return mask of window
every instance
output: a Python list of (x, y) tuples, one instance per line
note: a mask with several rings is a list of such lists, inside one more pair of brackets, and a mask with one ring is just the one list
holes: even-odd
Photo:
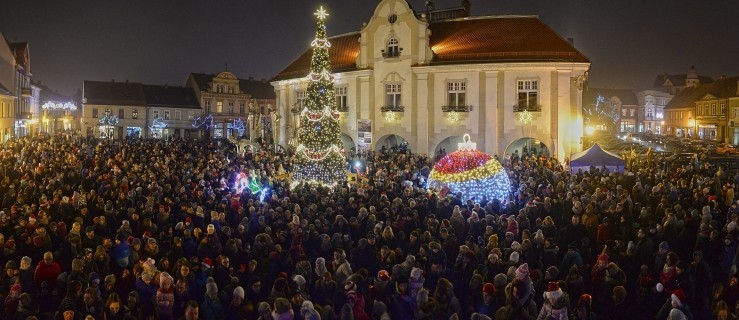
[(205, 103), (205, 112), (207, 113), (211, 113), (211, 104), (210, 100), (206, 100)]
[(228, 92), (229, 94), (233, 94), (234, 92), (234, 90), (233, 86), (228, 86)]
[(244, 113), (245, 115), (245, 103), (243, 102), (240, 103), (239, 111), (240, 111), (239, 113), (243, 115)]
[(720, 115), (726, 115), (726, 107), (725, 103), (721, 103), (720, 106)]
[(652, 109), (647, 109), (646, 117), (648, 118), (652, 118)]
[(175, 120), (181, 120), (181, 111), (175, 111)]
[(518, 80), (518, 108), (525, 108), (536, 107), (538, 104), (538, 80)]
[(170, 120), (170, 112), (169, 110), (165, 110), (164, 113), (164, 120)]
[(456, 81), (454, 82), (448, 82), (447, 85), (448, 98), (447, 105), (450, 106), (466, 106), (466, 82), (460, 81)]
[(119, 116), (118, 114), (119, 119), (124, 119), (125, 117), (125, 111), (122, 107), (120, 110), (119, 108)]
[(630, 116), (633, 117), (634, 117), (635, 113), (635, 109), (631, 108), (633, 109), (630, 109)]
[(335, 95), (336, 105), (337, 109), (342, 110), (346, 110), (348, 106), (347, 105), (348, 98), (347, 95), (347, 87), (337, 87), (333, 90), (335, 90)]
[(627, 109), (622, 109), (622, 113), (623, 117), (626, 117), (627, 115)]
[(386, 106), (401, 106), (401, 84), (386, 84)]
[(306, 98), (306, 92), (301, 90), (302, 91), (296, 91), (296, 107), (297, 107), (302, 110), (304, 106), (304, 102)]
[(223, 93), (224, 89), (224, 86), (222, 84), (218, 84), (216, 87), (216, 92), (219, 93)]
[(218, 113), (222, 113), (223, 111), (223, 102), (221, 101), (217, 101), (216, 104), (216, 111), (214, 112)]
[(133, 109), (132, 112), (132, 119), (138, 119), (138, 111), (137, 109)]
[(392, 38), (388, 40), (386, 49), (385, 53), (385, 57), (396, 57), (400, 55), (399, 41), (395, 38)]
[(736, 107), (732, 110), (734, 110), (733, 113), (734, 113), (733, 116), (735, 118), (739, 117), (739, 108)]
[(716, 105), (714, 102), (711, 106), (711, 115), (716, 115)]
[(682, 111), (681, 110), (679, 114), (679, 118), (680, 120), (684, 119), (684, 112)]
[(233, 114), (234, 108), (234, 103), (231, 101), (229, 101), (228, 104), (228, 110), (229, 114)]
[(194, 120), (194, 113), (195, 115), (194, 111), (188, 111), (188, 120)]
[(154, 119), (159, 118), (159, 111), (157, 110), (153, 110), (153, 117)]
[(98, 118), (98, 110), (97, 108), (93, 108), (92, 111), (92, 118)]
[(709, 112), (709, 106), (710, 105), (706, 104), (704, 106), (704, 111), (703, 115), (707, 115), (711, 114)]

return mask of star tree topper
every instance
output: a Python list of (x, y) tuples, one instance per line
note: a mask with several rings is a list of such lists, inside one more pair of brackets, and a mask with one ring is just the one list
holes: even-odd
[(329, 15), (327, 11), (321, 6), (318, 11), (314, 14), (321, 20), (325, 20), (328, 15)]

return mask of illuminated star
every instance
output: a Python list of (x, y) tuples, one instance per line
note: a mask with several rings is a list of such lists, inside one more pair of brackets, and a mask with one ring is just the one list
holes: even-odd
[(317, 12), (315, 14), (318, 18), (320, 20), (325, 20), (325, 18), (329, 15), (325, 9), (321, 6)]

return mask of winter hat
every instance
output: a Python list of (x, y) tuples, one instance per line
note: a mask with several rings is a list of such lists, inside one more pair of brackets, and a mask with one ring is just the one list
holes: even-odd
[(173, 277), (170, 274), (166, 272), (162, 272), (160, 275), (160, 287), (162, 288), (166, 285), (164, 284), (169, 284), (171, 289), (172, 284), (173, 286), (174, 281)]
[(295, 275), (292, 280), (293, 280), (298, 287), (301, 287), (305, 285), (306, 283), (306, 282), (305, 278), (301, 275)]
[(10, 293), (16, 292), (20, 293), (22, 290), (21, 285), (16, 283), (17, 284), (12, 285), (10, 289)]
[(483, 293), (489, 294), (490, 295), (494, 295), (495, 291), (495, 285), (494, 287), (493, 283), (485, 283), (483, 287)]
[(621, 302), (625, 301), (627, 293), (625, 288), (622, 286), (615, 286), (612, 291), (613, 295), (613, 299), (617, 302)]
[(686, 301), (686, 297), (684, 292), (682, 289), (678, 289), (674, 291), (671, 296), (672, 301), (678, 304), (678, 306), (682, 306)]
[(602, 262), (606, 265), (608, 264), (609, 260), (609, 258), (607, 254), (603, 253), (598, 256), (596, 264)]
[(214, 295), (218, 293), (218, 287), (216, 283), (211, 279), (213, 278), (209, 278), (206, 284), (206, 295)]
[(340, 318), (342, 320), (354, 320), (352, 308), (348, 303), (347, 303), (343, 305), (341, 309)]
[(290, 302), (285, 298), (277, 298), (274, 303), (274, 311), (279, 314), (282, 313), (287, 312), (291, 310)]
[(655, 287), (655, 289), (656, 291), (661, 293), (662, 291), (663, 293), (664, 287), (662, 283), (657, 283)]
[(239, 286), (235, 288), (233, 292), (233, 297), (239, 297), (243, 300), (245, 298), (245, 294), (244, 289), (240, 286)]
[(516, 251), (515, 251), (510, 254), (509, 261), (514, 263), (518, 263), (520, 256), (518, 252)]
[(315, 266), (315, 271), (318, 276), (322, 276), (327, 270), (325, 263), (325, 259), (321, 257), (320, 257), (316, 259)]
[(353, 281), (347, 280), (344, 284), (344, 290), (347, 291), (356, 291), (357, 286), (356, 285)]
[(515, 274), (515, 278), (521, 280), (525, 279), (529, 274), (529, 267), (527, 263), (524, 263), (516, 269)]
[(662, 250), (669, 251), (670, 249), (669, 243), (666, 241), (662, 241), (659, 245), (659, 250)]
[(493, 283), (495, 287), (500, 288), (505, 287), (508, 281), (506, 275), (502, 273), (498, 273), (494, 278), (494, 279)]
[(559, 298), (564, 294), (559, 286), (558, 282), (549, 282), (547, 288), (546, 292), (544, 294), (544, 298), (549, 299), (557, 299)]
[(380, 270), (378, 273), (378, 274), (377, 278), (382, 281), (386, 281), (390, 280), (390, 274), (385, 270)]
[(144, 271), (141, 275), (141, 279), (146, 282), (148, 282), (152, 279), (152, 275), (148, 272)]
[(211, 259), (207, 257), (202, 260), (201, 265), (205, 270), (207, 270), (211, 268), (213, 264), (212, 259)]
[(414, 281), (418, 281), (421, 278), (422, 274), (423, 271), (419, 268), (414, 267), (411, 271), (410, 276), (410, 278), (414, 280)]
[(309, 319), (307, 315), (313, 314), (317, 314), (317, 312), (312, 302), (307, 300), (303, 302), (301, 306), (300, 313), (305, 319)]
[(685, 314), (679, 309), (672, 309), (669, 314), (668, 319), (673, 320), (686, 320), (687, 318)]
[(519, 251), (521, 246), (519, 242), (515, 241), (514, 240), (511, 244), (510, 248), (515, 251)]
[(558, 268), (554, 266), (550, 266), (550, 267), (546, 269), (546, 274), (548, 275), (549, 279), (557, 279), (559, 274)]
[(271, 309), (270, 305), (266, 302), (260, 302), (258, 306), (258, 311), (260, 314), (265, 312), (269, 312)]

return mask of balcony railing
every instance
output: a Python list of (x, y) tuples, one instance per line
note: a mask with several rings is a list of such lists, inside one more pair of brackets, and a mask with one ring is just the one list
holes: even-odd
[(383, 58), (392, 58), (399, 57), (402, 50), (402, 48), (398, 49), (400, 50), (389, 51), (391, 52), (386, 52), (385, 50), (381, 50)]
[(465, 105), (461, 106), (442, 106), (442, 111), (445, 112), (468, 112), (472, 111), (472, 106), (470, 105)]
[(293, 107), (289, 110), (294, 114), (298, 114), (304, 109), (301, 107)]
[(345, 113), (349, 111), (349, 107), (347, 106), (337, 106), (337, 111), (340, 112)]
[(381, 108), (381, 112), (404, 112), (404, 106), (382, 106)]
[(513, 112), (521, 112), (525, 111), (532, 112), (540, 112), (543, 110), (542, 109), (541, 105), (535, 105), (533, 106), (514, 106), (513, 108)]

